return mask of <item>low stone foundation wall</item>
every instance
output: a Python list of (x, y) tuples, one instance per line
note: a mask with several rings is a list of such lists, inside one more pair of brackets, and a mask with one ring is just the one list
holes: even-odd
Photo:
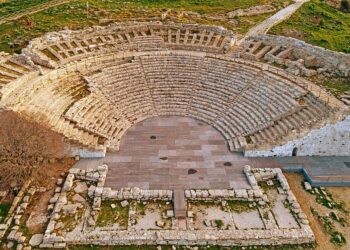
[(19, 220), (24, 209), (27, 207), (29, 198), (23, 199), (27, 190), (30, 186), (31, 180), (25, 182), (21, 189), (18, 193), (17, 195), (12, 202), (11, 206), (5, 219), (3, 224), (0, 224), (0, 238), (2, 238), (11, 227), (11, 225), (16, 224), (16, 219), (18, 223), (18, 219)]
[[(97, 245), (198, 245), (243, 246), (247, 246), (262, 245), (267, 246), (276, 245), (299, 244), (309, 243), (313, 241), (313, 234), (310, 228), (304, 228), (306, 229), (266, 230), (204, 230), (188, 231), (174, 230), (140, 231), (130, 232), (126, 230), (121, 230), (117, 232), (85, 232), (75, 236), (75, 240), (71, 239), (74, 242), (84, 245), (88, 245), (92, 244)], [(43, 244), (40, 246), (44, 247), (47, 245)]]
[[(294, 195), (290, 190), (288, 183), (280, 169), (251, 169), (249, 165), (244, 167), (244, 172), (251, 186), (249, 189), (219, 189), (201, 190), (195, 189), (185, 190), (185, 196), (188, 201), (205, 201), (227, 204), (226, 200), (248, 201), (257, 205), (257, 213), (271, 213), (268, 205), (269, 201), (265, 192), (259, 185), (259, 181), (279, 181), (279, 192), (286, 198), (297, 224), (297, 228), (281, 228), (275, 223), (268, 222), (273, 218), (272, 214), (266, 218), (260, 215), (265, 227), (260, 229), (244, 229), (230, 228), (222, 229), (218, 228), (196, 229), (192, 226), (182, 230), (175, 226), (177, 219), (169, 215), (173, 225), (170, 229), (160, 228), (150, 230), (138, 229), (130, 222), (137, 220), (136, 213), (136, 199), (141, 205), (150, 200), (156, 201), (161, 200), (168, 203), (173, 197), (173, 190), (144, 190), (137, 188), (124, 188), (120, 190), (114, 190), (104, 186), (108, 168), (107, 164), (94, 169), (81, 170), (71, 169), (64, 182), (58, 179), (55, 197), (50, 200), (51, 204), (49, 208), (52, 212), (49, 223), (45, 232), (40, 248), (63, 248), (70, 244), (75, 245), (209, 245), (232, 246), (276, 245), (312, 243), (315, 239), (307, 219), (300, 207)], [(91, 201), (91, 205), (85, 208), (83, 219), (79, 224), (79, 228), (67, 232), (61, 235), (57, 235), (57, 226), (68, 207), (75, 205), (68, 201), (72, 196), (83, 195), (84, 191)], [(103, 201), (114, 201), (113, 206), (118, 202), (123, 206), (130, 206), (129, 210), (128, 225), (126, 229), (111, 226), (104, 228), (98, 227), (96, 223), (101, 212), (101, 206)], [(193, 223), (193, 211), (188, 211), (186, 223)]]
[(173, 191), (171, 190), (144, 190), (136, 187), (134, 188), (124, 188), (120, 190), (113, 190), (110, 188), (103, 188), (102, 193), (102, 200), (125, 200), (129, 199), (134, 200), (148, 200), (152, 199), (157, 200), (163, 200), (168, 201), (172, 200), (173, 195)]
[(99, 150), (94, 150), (86, 148), (75, 147), (73, 144), (69, 149), (69, 155), (72, 156), (78, 156), (81, 158), (101, 158), (105, 157), (106, 153), (106, 148)]
[(33, 187), (31, 178), (27, 181), (26, 181), (17, 195), (14, 199), (6, 217), (3, 224), (0, 224), (0, 239), (4, 238), (4, 242), (7, 241), (14, 246), (14, 242), (17, 246), (17, 249), (32, 249), (28, 244), (28, 232), (26, 231), (27, 227), (23, 227), (23, 220), (28, 212), (29, 203), (33, 201), (33, 197), (36, 192), (45, 192), (47, 188), (41, 187)]

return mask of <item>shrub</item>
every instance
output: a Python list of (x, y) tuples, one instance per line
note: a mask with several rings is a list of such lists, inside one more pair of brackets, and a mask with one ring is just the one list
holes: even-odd
[(349, 0), (342, 0), (340, 4), (340, 10), (344, 12), (348, 12), (349, 14), (350, 10), (350, 5)]
[(216, 222), (215, 223), (218, 228), (222, 228), (224, 224), (222, 220), (218, 219), (214, 221)]

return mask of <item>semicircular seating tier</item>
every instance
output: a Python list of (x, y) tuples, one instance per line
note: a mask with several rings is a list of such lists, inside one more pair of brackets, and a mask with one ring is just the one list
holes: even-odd
[(177, 24), (165, 25), (158, 22), (153, 23), (119, 24), (115, 24), (105, 27), (93, 27), (86, 30), (52, 32), (31, 41), (28, 47), (22, 51), (23, 53), (31, 56), (34, 62), (41, 64), (47, 67), (55, 68), (60, 65), (81, 59), (90, 56), (108, 52), (131, 51), (166, 50), (177, 50), (202, 51), (216, 53), (226, 53), (236, 40), (235, 34), (220, 27), (212, 26), (205, 26), (190, 24)]
[[(65, 136), (70, 142), (96, 150), (107, 149), (118, 150), (120, 141), (124, 133), (135, 123), (154, 116), (167, 115), (189, 116), (212, 125), (226, 138), (230, 150), (237, 151), (255, 147), (270, 147), (287, 140), (291, 140), (326, 122), (344, 109), (343, 104), (315, 85), (301, 78), (290, 75), (283, 70), (265, 64), (234, 58), (228, 51), (233, 35), (219, 28), (191, 25), (174, 26), (160, 24), (134, 25), (89, 29), (79, 36), (82, 31), (65, 31), (47, 35), (32, 42), (22, 55), (14, 56), (2, 55), (0, 63), (1, 99), (0, 104), (2, 108), (10, 109), (26, 115)], [(126, 37), (125, 43), (119, 43), (115, 37)]]

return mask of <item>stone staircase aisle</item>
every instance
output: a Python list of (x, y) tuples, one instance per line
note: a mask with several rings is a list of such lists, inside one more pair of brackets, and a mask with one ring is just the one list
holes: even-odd
[(173, 196), (174, 209), (174, 213), (176, 218), (178, 219), (182, 219), (186, 218), (187, 205), (185, 196), (184, 191), (184, 190), (179, 189), (175, 189), (173, 193), (174, 197)]

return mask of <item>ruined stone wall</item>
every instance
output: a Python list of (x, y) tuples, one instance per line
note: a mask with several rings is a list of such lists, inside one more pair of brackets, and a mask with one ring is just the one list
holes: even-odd
[[(291, 212), (295, 213), (295, 218), (298, 223), (298, 228), (280, 228), (269, 223), (270, 217), (264, 219), (265, 229), (205, 229), (193, 230), (192, 228), (185, 230), (159, 228), (155, 230), (110, 228), (106, 230), (95, 226), (101, 206), (102, 200), (117, 200), (124, 199), (123, 202), (130, 202), (134, 199), (141, 200), (159, 199), (164, 200), (171, 200), (172, 190), (142, 190), (138, 188), (127, 188), (119, 190), (112, 190), (104, 185), (108, 170), (108, 165), (103, 165), (93, 169), (70, 169), (69, 173), (64, 182), (61, 178), (57, 183), (56, 193), (50, 201), (49, 207), (52, 213), (44, 235), (40, 244), (40, 248), (64, 248), (71, 244), (78, 245), (183, 245), (211, 245), (234, 246), (273, 245), (313, 243), (315, 239), (306, 216), (301, 210), (298, 202), (281, 170), (276, 168), (252, 169), (248, 166), (244, 166), (244, 172), (252, 188), (244, 190), (185, 190), (186, 199), (195, 200), (207, 199), (213, 201), (220, 199), (228, 200), (232, 199), (258, 202), (261, 210), (269, 200), (263, 190), (259, 187), (258, 182), (275, 179), (280, 183), (279, 192), (286, 195), (286, 201), (291, 205)], [(78, 191), (81, 193), (86, 191), (92, 202), (86, 210), (81, 228), (61, 235), (56, 233), (55, 229), (66, 209), (71, 206), (68, 197), (73, 195), (77, 190), (84, 190), (77, 185), (86, 186), (85, 191)], [(130, 210), (128, 226), (131, 218), (135, 216), (135, 210)], [(84, 184), (89, 183), (89, 188)], [(205, 191), (207, 195), (203, 195)]]
[(280, 46), (289, 48), (293, 49), (293, 55), (297, 58), (303, 59), (306, 63), (311, 64), (315, 64), (313, 66), (318, 68), (322, 68), (326, 71), (330, 73), (335, 73), (341, 76), (350, 76), (350, 55), (345, 53), (337, 52), (332, 51), (324, 48), (312, 45), (300, 40), (293, 38), (281, 36), (267, 35), (261, 35), (257, 36), (252, 36), (247, 40), (253, 40), (260, 41), (266, 45), (275, 46)]
[(245, 151), (245, 156), (251, 157), (260, 156), (292, 156), (293, 149), (297, 147), (297, 156), (312, 156), (316, 155), (321, 156), (349, 156), (350, 152), (350, 114), (345, 119), (334, 124), (330, 124), (326, 125), (319, 129), (315, 129), (310, 131), (307, 135), (300, 139), (290, 141), (283, 145), (275, 147), (270, 150), (251, 150)]

